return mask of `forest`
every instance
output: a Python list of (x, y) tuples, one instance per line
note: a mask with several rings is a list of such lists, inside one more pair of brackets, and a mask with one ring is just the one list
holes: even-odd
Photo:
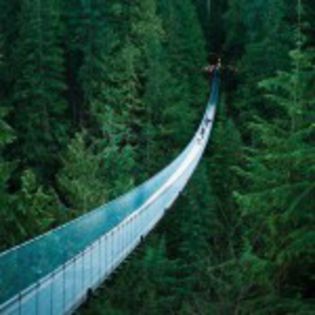
[(194, 133), (204, 109), (210, 90), (210, 78), (200, 70), (208, 63), (209, 53), (222, 59), (220, 103), (210, 144), (197, 170), (187, 188), (161, 223), (120, 269), (77, 313), (85, 315), (166, 314), (302, 315), (314, 314), (315, 302), (312, 295), (315, 235), (314, 231), (315, 215), (315, 2), (310, 0), (102, 0), (0, 0), (0, 252), (70, 221), (109, 201), (141, 183), (165, 166), (183, 149)]

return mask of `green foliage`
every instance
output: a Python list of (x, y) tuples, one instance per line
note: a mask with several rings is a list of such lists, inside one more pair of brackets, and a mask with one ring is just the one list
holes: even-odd
[(21, 10), (18, 16), (19, 26), (19, 34), (15, 44), (14, 58), (16, 69), (13, 95), (11, 102), (14, 107), (13, 116), (13, 127), (17, 133), (18, 140), (12, 148), (12, 154), (18, 155), (23, 163), (31, 166), (43, 175), (50, 175), (56, 161), (54, 155), (67, 140), (66, 133), (68, 123), (65, 119), (66, 105), (62, 95), (66, 88), (63, 79), (63, 60), (62, 53), (59, 43), (60, 24), (58, 7), (56, 1), (39, 0), (34, 3), (27, 1), (21, 1)]
[(1, 150), (7, 145), (13, 142), (15, 135), (14, 137), (14, 133), (12, 129), (7, 123), (5, 120), (5, 119), (8, 114), (8, 110), (4, 107), (1, 106), (0, 109), (0, 150)]
[(87, 140), (87, 136), (84, 132), (83, 134), (76, 134), (75, 138), (69, 144), (67, 150), (62, 159), (63, 166), (58, 175), (58, 186), (69, 207), (75, 211), (71, 216), (85, 213), (91, 209), (103, 204), (111, 198), (128, 190), (133, 186), (133, 182), (132, 177), (128, 176), (130, 170), (133, 166), (132, 151), (130, 147), (125, 147), (123, 150), (114, 145), (109, 145), (100, 150), (95, 144), (88, 145)]
[[(10, 195), (8, 191), (8, 182), (10, 179), (15, 166), (13, 161), (8, 161), (3, 158), (3, 152), (6, 146), (11, 143), (14, 139), (14, 134), (12, 129), (5, 120), (7, 114), (7, 110), (0, 104), (0, 222), (5, 222), (9, 211), (8, 211), (12, 197)], [(11, 242), (8, 242), (6, 234), (2, 228), (0, 234), (0, 250), (7, 246)], [(0, 68), (1, 66), (1, 59), (0, 61)]]
[(238, 65), (237, 75), (222, 71), (223, 87), (227, 88), (212, 138), (213, 144), (187, 192), (149, 241), (104, 290), (105, 296), (86, 312), (95, 314), (311, 314), (311, 263), (314, 259), (314, 235), (312, 231), (314, 202), (314, 52), (314, 1), (256, 0), (222, 1), (180, 0), (86, 0), (82, 1), (36, 0), (0, 0), (0, 186), (0, 248), (4, 249), (30, 238), (92, 209), (125, 192), (157, 171), (179, 153), (190, 138), (205, 106), (207, 83), (199, 72), (206, 60), (205, 46), (223, 55), (223, 69), (229, 68), (229, 63)]
[(104, 188), (102, 177), (103, 173), (100, 173), (101, 157), (93, 152), (93, 148), (87, 147), (83, 135), (77, 134), (68, 146), (67, 151), (63, 159), (63, 166), (58, 176), (58, 184), (66, 199), (70, 207), (81, 213), (83, 213), (94, 207), (103, 203), (107, 200), (107, 192)]
[(167, 258), (165, 241), (162, 237), (160, 240), (156, 240), (142, 252), (140, 253), (138, 258), (129, 263), (121, 273), (117, 281), (117, 285), (106, 287), (104, 292), (107, 297), (107, 301), (97, 300), (91, 311), (87, 311), (87, 314), (146, 314), (155, 314), (168, 313), (172, 312), (178, 303), (180, 303), (179, 296), (176, 285), (176, 276), (179, 267), (177, 261)]
[(207, 171), (208, 175), (208, 194), (212, 196), (212, 200), (206, 205), (205, 203), (204, 218), (208, 214), (208, 221), (205, 237), (208, 246), (203, 273), (204, 288), (203, 290), (204, 294), (211, 294), (211, 299), (206, 306), (209, 310), (209, 314), (229, 314), (237, 311), (243, 295), (249, 288), (243, 287), (243, 280), (246, 276), (239, 259), (241, 236), (243, 225), (239, 210), (233, 197), (233, 192), (241, 188), (241, 182), (235, 170), (236, 167), (243, 164), (244, 155), (241, 137), (239, 131), (232, 119), (227, 117), (225, 102), (221, 100), (220, 109), (212, 138), (211, 157), (208, 162), (209, 166)]
[[(312, 195), (314, 188), (314, 149), (311, 143), (311, 137), (314, 133), (314, 126), (308, 122), (307, 117), (314, 115), (312, 105), (309, 88), (313, 84), (314, 76), (314, 68), (308, 56), (298, 49), (292, 52), (291, 56), (293, 63), (291, 72), (280, 72), (276, 77), (262, 81), (260, 85), (265, 89), (268, 101), (281, 114), (270, 121), (258, 120), (251, 125), (257, 139), (257, 147), (251, 151), (248, 160), (248, 169), (243, 174), (247, 182), (248, 191), (242, 196), (238, 196), (244, 219), (251, 223), (251, 228), (246, 231), (246, 236), (251, 245), (251, 254), (258, 262), (263, 259), (270, 269), (270, 280), (260, 279), (255, 275), (257, 290), (267, 292), (271, 289), (273, 294), (268, 298), (273, 300), (273, 306), (268, 306), (276, 312), (286, 309), (296, 313), (310, 312), (310, 306), (305, 289), (311, 275), (311, 261), (314, 257), (314, 237), (311, 227), (314, 223), (311, 213), (315, 201)], [(266, 297), (262, 294), (259, 298), (262, 304), (266, 303)], [(291, 300), (286, 300), (287, 295), (291, 296)], [(254, 260), (253, 267), (257, 265)]]
[[(227, 36), (224, 49), (228, 58), (235, 64), (238, 70), (238, 79), (241, 84), (235, 92), (234, 105), (234, 115), (242, 130), (245, 137), (250, 139), (251, 132), (248, 129), (248, 121), (255, 115), (263, 116), (268, 118), (273, 116), (273, 108), (262, 102), (262, 95), (261, 90), (257, 87), (257, 82), (275, 73), (277, 69), (287, 69), (289, 65), (288, 51), (293, 48), (294, 41), (292, 39), (292, 27), (287, 21), (292, 18), (292, 5), (283, 0), (271, 1), (253, 1), (244, 0), (236, 2), (231, 0), (225, 18), (225, 22), (227, 30)], [(228, 62), (223, 59), (223, 63)], [(227, 74), (225, 79), (229, 79)]]
[(33, 171), (26, 170), (21, 177), (21, 187), (6, 203), (0, 214), (2, 225), (0, 236), (1, 246), (11, 246), (22, 241), (36, 236), (41, 233), (45, 232), (55, 224), (55, 219), (57, 216), (59, 208), (59, 203), (55, 194), (52, 190), (48, 190), (39, 185)]

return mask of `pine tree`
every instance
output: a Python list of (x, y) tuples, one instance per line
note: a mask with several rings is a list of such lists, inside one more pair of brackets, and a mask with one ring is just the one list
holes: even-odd
[(192, 296), (186, 299), (196, 299), (196, 303), (189, 306), (190, 312), (198, 312), (197, 304), (203, 310), (208, 310), (210, 314), (232, 313), (236, 308), (235, 304), (238, 298), (238, 293), (242, 292), (242, 283), (239, 278), (241, 273), (238, 263), (238, 250), (242, 225), (242, 221), (239, 215), (239, 210), (233, 198), (233, 191), (240, 187), (239, 179), (234, 168), (242, 163), (242, 144), (239, 133), (231, 119), (227, 117), (226, 111), (223, 106), (225, 102), (221, 102), (221, 106), (212, 138), (210, 157), (205, 159), (203, 168), (196, 172), (196, 176), (191, 185), (188, 202), (183, 199), (183, 204), (180, 208), (182, 218), (180, 238), (182, 243), (179, 247), (181, 251), (180, 257), (184, 260), (188, 274), (192, 280), (188, 281), (192, 286), (189, 291)]
[(8, 181), (10, 180), (12, 172), (15, 166), (13, 162), (5, 160), (3, 157), (3, 151), (7, 145), (11, 143), (14, 139), (14, 135), (11, 127), (7, 124), (5, 120), (6, 110), (0, 105), (0, 179), (0, 220), (2, 223), (3, 228), (1, 228), (0, 235), (0, 250), (3, 249), (10, 244), (8, 237), (4, 228), (7, 216), (10, 215), (10, 205), (11, 197), (8, 191)]
[(28, 170), (22, 174), (21, 181), (21, 188), (14, 197), (14, 201), (13, 205), (15, 206), (17, 227), (20, 231), (22, 240), (26, 238), (34, 237), (39, 234), (45, 232), (50, 228), (56, 225), (59, 214), (59, 202), (55, 193), (52, 189), (45, 189), (43, 186), (39, 185), (37, 180), (33, 172)]
[[(246, 141), (251, 141), (250, 132), (248, 129), (248, 121), (256, 114), (267, 117), (274, 115), (273, 108), (262, 102), (262, 94), (256, 83), (265, 78), (274, 74), (279, 69), (286, 70), (289, 65), (288, 51), (293, 48), (293, 42), (290, 36), (292, 27), (290, 21), (292, 14), (292, 5), (283, 0), (271, 1), (253, 1), (243, 0), (238, 2), (230, 1), (228, 10), (225, 17), (226, 29), (227, 34), (224, 50), (226, 51), (228, 60), (223, 60), (223, 63), (228, 62), (236, 63), (237, 70), (237, 78), (240, 83), (233, 99), (233, 114), (241, 128)], [(228, 76), (222, 80), (229, 80)], [(241, 39), (238, 34), (242, 34)]]
[(18, 28), (17, 17), (20, 11), (20, 0), (14, 0), (10, 1), (0, 0), (0, 37), (1, 55), (3, 59), (3, 63), (1, 65), (0, 92), (0, 94), (3, 99), (2, 105), (10, 107), (10, 103), (9, 101), (16, 70), (14, 58), (11, 57), (14, 55), (14, 48), (12, 44), (16, 40), (18, 32)]
[(240, 132), (232, 118), (227, 116), (227, 106), (225, 102), (221, 101), (215, 129), (212, 137), (211, 156), (209, 166), (209, 183), (211, 191), (214, 197), (210, 208), (211, 214), (208, 232), (209, 251), (207, 265), (204, 278), (212, 298), (207, 307), (215, 314), (221, 314), (238, 313), (238, 305), (247, 289), (243, 284), (244, 273), (239, 263), (240, 254), (239, 249), (242, 238), (243, 226), (244, 223), (240, 215), (240, 211), (233, 197), (234, 191), (240, 189), (241, 182), (235, 169), (243, 164), (244, 154)]
[[(60, 190), (65, 192), (70, 205), (82, 211), (87, 211), (105, 201), (126, 191), (133, 186), (134, 176), (134, 148), (136, 140), (130, 126), (132, 119), (130, 115), (131, 109), (137, 106), (139, 102), (136, 86), (135, 55), (136, 51), (126, 36), (128, 11), (129, 5), (121, 5), (120, 1), (109, 2), (101, 0), (91, 0), (79, 3), (70, 1), (65, 4), (65, 22), (69, 31), (69, 38), (65, 41), (68, 48), (68, 80), (70, 87), (68, 95), (73, 111), (73, 115), (78, 127), (85, 127), (87, 131), (79, 146), (79, 139), (74, 140), (64, 158), (64, 164), (59, 179)], [(84, 191), (86, 202), (81, 201), (82, 195), (78, 189), (79, 185)], [(69, 181), (74, 183), (77, 188), (68, 188)], [(91, 178), (87, 181), (82, 179), (88, 177), (94, 173), (95, 179)], [(75, 155), (74, 163), (72, 163), (70, 151)], [(84, 160), (87, 156), (90, 161), (85, 164)], [(81, 162), (86, 168), (80, 168)], [(76, 176), (83, 180), (75, 180)], [(95, 183), (95, 190), (91, 184)]]
[[(3, 96), (1, 94), (0, 99), (0, 161), (0, 221), (3, 222), (8, 214), (9, 210), (9, 202), (10, 196), (8, 192), (8, 182), (11, 176), (11, 174), (14, 168), (14, 163), (8, 161), (3, 158), (3, 152), (6, 146), (11, 143), (14, 139), (14, 134), (12, 128), (6, 123), (7, 109), (2, 105), (3, 100)], [(8, 244), (7, 239), (6, 233), (1, 228), (0, 235), (0, 250), (4, 248)], [(2, 54), (2, 42), (0, 42), (0, 73), (3, 68), (3, 64), (4, 62)]]
[(149, 246), (145, 249), (131, 262), (126, 267), (119, 275), (115, 285), (107, 287), (104, 292), (107, 297), (107, 302), (106, 299), (95, 301), (92, 308), (87, 314), (132, 314), (136, 313), (141, 314), (165, 314), (175, 312), (178, 308), (178, 303), (181, 303), (177, 290), (180, 290), (176, 285), (177, 280), (176, 275), (178, 271), (178, 262), (167, 257), (165, 240), (162, 237), (160, 240), (154, 239), (151, 241)]
[(159, 104), (162, 100), (159, 88), (163, 83), (162, 78), (158, 76), (165, 67), (166, 60), (162, 60), (162, 40), (163, 32), (161, 19), (157, 14), (157, 10), (155, 2), (151, 0), (136, 1), (130, 9), (130, 38), (133, 45), (139, 48), (139, 52), (135, 60), (135, 68), (137, 75), (137, 88), (138, 94), (142, 101), (135, 110), (131, 109), (131, 116), (135, 123), (132, 128), (136, 133), (137, 140), (138, 140), (136, 161), (139, 166), (138, 172), (143, 174), (142, 181), (149, 176), (151, 165), (160, 161), (156, 158), (152, 158), (156, 147), (157, 128), (154, 127), (155, 123), (160, 120), (163, 104)]
[(226, 0), (217, 1), (209, 0), (194, 0), (195, 5), (196, 5), (199, 16), (200, 23), (201, 23), (206, 40), (208, 45), (208, 47), (211, 52), (220, 52), (222, 46), (225, 38), (225, 33), (222, 28), (223, 20), (223, 16), (226, 10), (227, 2)]
[[(163, 114), (163, 124), (168, 134), (168, 137), (172, 147), (178, 152), (189, 140), (194, 130), (194, 126), (196, 122), (196, 116), (199, 120), (200, 115), (203, 110), (203, 100), (205, 95), (206, 87), (206, 83), (200, 74), (200, 70), (205, 62), (205, 43), (195, 8), (190, 0), (180, 1), (163, 1), (159, 3), (159, 10), (162, 20), (165, 33), (165, 39), (164, 43), (169, 61), (169, 65), (171, 74), (170, 85), (172, 99), (168, 102)], [(181, 130), (181, 132), (176, 131)]]
[[(178, 246), (174, 247), (175, 253), (175, 257), (180, 257), (181, 267), (181, 272), (183, 301), (202, 300), (201, 296), (205, 293), (208, 283), (205, 279), (207, 267), (209, 263), (209, 230), (212, 225), (213, 214), (214, 196), (209, 185), (209, 178), (207, 172), (207, 159), (204, 165), (198, 169), (188, 188), (187, 194), (184, 195), (176, 208), (178, 212), (176, 217), (177, 223), (173, 222), (175, 226), (177, 225), (180, 227), (174, 236)], [(194, 312), (198, 311), (194, 303), (189, 302), (180, 306), (186, 308), (188, 303)], [(172, 239), (171, 243), (175, 242)]]
[(87, 146), (84, 135), (80, 134), (76, 134), (75, 138), (71, 141), (65, 154), (62, 159), (62, 163), (63, 165), (58, 175), (59, 190), (60, 190), (70, 208), (76, 211), (75, 214), (80, 214), (88, 211), (104, 203), (108, 196), (108, 192), (104, 188), (104, 183), (102, 180), (102, 174), (100, 169), (101, 159), (99, 155), (94, 153), (92, 148)]
[[(167, 31), (167, 43), (168, 49), (172, 63), (172, 71), (180, 81), (180, 84), (186, 84), (186, 89), (182, 91), (184, 93), (183, 98), (186, 97), (186, 100), (189, 105), (194, 107), (200, 103), (200, 97), (204, 95), (205, 85), (202, 77), (200, 74), (200, 70), (206, 60), (205, 47), (205, 42), (195, 8), (190, 0), (178, 1), (180, 0), (175, 0), (168, 3), (161, 2), (161, 13), (164, 17), (164, 24)], [(195, 82), (192, 87), (191, 82)]]
[(288, 71), (279, 72), (275, 77), (262, 81), (260, 85), (264, 90), (268, 101), (278, 113), (277, 117), (271, 120), (258, 119), (250, 125), (257, 139), (257, 146), (251, 152), (248, 158), (248, 169), (242, 173), (246, 180), (248, 192), (239, 196), (239, 201), (242, 208), (242, 215), (249, 225), (246, 231), (247, 250), (245, 254), (251, 257), (249, 268), (250, 277), (256, 282), (255, 297), (243, 307), (250, 312), (258, 305), (263, 312), (305, 314), (311, 311), (311, 302), (309, 292), (311, 285), (311, 262), (314, 257), (313, 245), (314, 239), (311, 226), (315, 223), (311, 214), (315, 201), (313, 197), (315, 175), (314, 170), (314, 151), (311, 140), (314, 133), (314, 126), (308, 118), (315, 114), (311, 104), (314, 97), (312, 87), (315, 79), (313, 62), (315, 54), (303, 50), (302, 37), (298, 29), (297, 48), (291, 52), (292, 68)]
[(64, 18), (67, 32), (64, 39), (67, 50), (68, 80), (69, 87), (68, 98), (73, 110), (73, 119), (77, 127), (82, 127), (87, 128), (93, 133), (99, 132), (104, 122), (100, 120), (100, 116), (104, 111), (104, 99), (103, 95), (106, 88), (104, 83), (107, 70), (105, 60), (109, 52), (110, 29), (107, 12), (109, 5), (105, 0), (89, 0), (83, 2), (69, 1), (64, 4)]
[(55, 155), (63, 146), (67, 138), (67, 127), (66, 104), (62, 95), (65, 90), (62, 52), (59, 45), (60, 24), (58, 2), (54, 1), (38, 0), (33, 3), (26, 0), (21, 2), (21, 11), (19, 15), (19, 35), (15, 43), (15, 58), (16, 68), (14, 90), (12, 97), (12, 103), (14, 107), (12, 114), (13, 127), (16, 131), (18, 140), (9, 153), (19, 156), (23, 165), (31, 166), (45, 176), (49, 176), (54, 172), (57, 159)]
[(1, 247), (7, 247), (15, 245), (27, 240), (47, 231), (50, 228), (56, 225), (59, 215), (60, 206), (56, 194), (50, 189), (46, 189), (38, 184), (36, 177), (32, 171), (27, 170), (22, 174), (21, 181), (21, 186), (15, 194), (10, 196), (6, 195), (4, 206), (1, 210), (0, 216), (1, 216), (2, 227), (0, 235), (0, 241)]
[[(82, 134), (77, 134), (68, 146), (68, 148), (62, 159), (63, 165), (58, 175), (58, 182), (59, 190), (64, 197), (67, 205), (73, 210), (72, 216), (76, 216), (99, 206), (114, 197), (125, 192), (133, 186), (132, 178), (128, 175), (128, 171), (132, 166), (133, 161), (131, 152), (127, 149), (121, 153), (119, 147), (109, 146), (105, 147), (102, 152), (95, 144), (88, 144), (88, 136), (84, 133)], [(116, 158), (120, 155), (119, 159)]]

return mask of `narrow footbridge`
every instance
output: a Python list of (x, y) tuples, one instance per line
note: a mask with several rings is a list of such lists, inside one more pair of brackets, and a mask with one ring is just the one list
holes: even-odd
[(138, 245), (141, 241), (155, 226), (178, 197), (196, 168), (208, 142), (214, 121), (219, 91), (219, 78), (217, 72), (213, 78), (211, 95), (204, 116), (198, 129), (191, 141), (178, 157), (166, 167), (147, 181), (124, 195), (58, 228), (0, 254), (0, 314), (21, 315), (56, 315), (73, 313), (86, 298), (88, 293), (98, 287)]

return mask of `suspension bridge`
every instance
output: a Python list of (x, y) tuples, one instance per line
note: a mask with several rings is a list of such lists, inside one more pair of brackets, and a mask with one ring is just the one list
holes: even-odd
[(139, 244), (142, 240), (155, 226), (178, 197), (195, 170), (203, 154), (210, 136), (214, 121), (219, 92), (219, 74), (215, 73), (212, 82), (211, 94), (203, 117), (198, 129), (190, 142), (178, 157), (158, 173), (144, 183), (118, 198), (70, 222), (0, 254), (0, 314), (17, 315), (48, 315), (71, 314), (86, 300), (88, 293), (95, 289), (110, 276), (113, 272)]

